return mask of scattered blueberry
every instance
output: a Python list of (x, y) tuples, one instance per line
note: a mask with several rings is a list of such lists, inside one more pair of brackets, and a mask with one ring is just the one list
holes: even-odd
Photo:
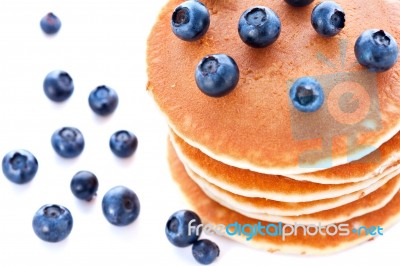
[(92, 91), (91, 92), (89, 96), (89, 104), (91, 109), (97, 114), (102, 116), (106, 116), (114, 112), (117, 107), (118, 103), (118, 96), (116, 92), (116, 91), (111, 88), (104, 85), (101, 85), (96, 88)]
[(136, 151), (138, 144), (138, 139), (133, 133), (126, 130), (121, 130), (116, 132), (112, 135), (110, 139), (109, 144), (111, 150), (115, 155), (119, 157), (124, 158), (131, 156)]
[(291, 5), (297, 7), (301, 7), (306, 6), (312, 3), (315, 0), (286, 0), (284, 1)]
[(9, 152), (3, 157), (2, 164), (2, 169), (5, 176), (12, 182), (18, 184), (23, 184), (28, 182), (32, 180), (35, 176), (37, 172), (38, 168), (38, 162), (34, 155), (28, 151), (20, 149), (21, 150), (14, 150)]
[(50, 100), (57, 102), (61, 102), (66, 100), (72, 95), (74, 88), (73, 80), (67, 72), (59, 70), (55, 70), (47, 74), (44, 80), (43, 86), (45, 94)]
[(41, 239), (48, 242), (58, 242), (64, 240), (70, 233), (72, 229), (73, 223), (73, 219), (70, 211), (66, 208), (60, 205), (44, 205), (34, 215), (32, 223), (33, 229), (36, 235)]
[(106, 219), (112, 224), (118, 226), (124, 226), (129, 224), (133, 222), (138, 216), (140, 212), (140, 203), (138, 198), (135, 192), (123, 186), (118, 186), (109, 190), (104, 196), (102, 202), (102, 207), (103, 213)]
[(200, 90), (205, 94), (209, 96), (216, 97), (220, 97), (226, 95), (234, 89), (238, 83), (239, 79), (239, 69), (236, 63), (230, 56), (223, 54), (215, 54), (213, 55), (209, 55), (205, 57), (201, 60), (197, 66), (195, 73), (195, 77), (196, 83)]
[(98, 189), (98, 180), (96, 176), (91, 172), (87, 171), (78, 171), (73, 177), (71, 181), (70, 186), (72, 192), (77, 198), (88, 201), (91, 201), (94, 196), (96, 196), (96, 193)]
[(201, 225), (201, 220), (199, 216), (195, 212), (188, 210), (181, 210), (172, 214), (169, 218), (166, 224), (165, 231), (167, 237), (170, 242), (174, 245), (178, 247), (186, 247), (192, 244), (199, 238), (203, 228), (198, 226)]
[(58, 154), (62, 157), (67, 158), (73, 158), (78, 156), (83, 151), (84, 147), (84, 139), (82, 134), (77, 128), (71, 127), (64, 127), (59, 129), (54, 132), (51, 138), (51, 142), (53, 147), (57, 154)]
[(312, 112), (316, 111), (323, 105), (324, 99), (324, 93), (322, 88), (320, 84), (314, 79), (310, 77), (302, 77), (295, 81), (290, 90), (289, 95), (294, 107), (300, 111), (305, 112)]
[(239, 20), (238, 26), (238, 30), (240, 37), (244, 43), (254, 48), (262, 48), (270, 45), (275, 42), (278, 38), (280, 34), (281, 30), (281, 22), (278, 16), (274, 11), (267, 7), (261, 6), (256, 6), (246, 10), (241, 16)]
[(367, 68), (371, 71), (376, 72), (381, 72), (389, 70), (396, 63), (398, 59), (398, 45), (396, 41), (393, 36), (386, 32), (382, 30), (375, 29), (371, 29), (362, 33), (356, 42), (355, 47), (355, 54), (357, 59), (359, 63)]
[(59, 18), (54, 14), (50, 12), (51, 13), (46, 14), (40, 21), (40, 26), (44, 33), (49, 34), (47, 35), (52, 35), (56, 33), (60, 30), (61, 26), (61, 22)]
[(207, 239), (201, 239), (193, 243), (192, 250), (193, 257), (201, 264), (207, 265), (212, 263), (219, 255), (220, 251), (218, 245), (215, 243)]
[(324, 1), (319, 4), (313, 9), (311, 17), (312, 25), (316, 32), (321, 35), (327, 37), (331, 37), (337, 35), (345, 26), (345, 14), (343, 9), (336, 3), (332, 1)]
[(201, 38), (207, 31), (209, 27), (210, 23), (210, 15), (207, 8), (204, 4), (196, 0), (190, 0), (184, 2), (174, 9), (171, 20), (171, 27), (174, 34), (179, 38), (185, 41), (195, 41)]

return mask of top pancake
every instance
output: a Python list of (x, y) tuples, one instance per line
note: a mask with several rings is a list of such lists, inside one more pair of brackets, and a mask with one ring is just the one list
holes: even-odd
[[(170, 21), (173, 9), (183, 1), (170, 0), (162, 11), (148, 39), (147, 61), (148, 65), (148, 88), (162, 112), (167, 116), (170, 125), (178, 135), (191, 145), (198, 148), (211, 157), (232, 166), (269, 174), (293, 174), (310, 172), (328, 168), (358, 159), (373, 151), (399, 131), (400, 121), (400, 62), (387, 72), (377, 74), (368, 72), (355, 61), (354, 44), (361, 32), (371, 28), (382, 29), (390, 33), (400, 42), (400, 1), (388, 0), (369, 1), (367, 6), (363, 0), (344, 1), (336, 0), (346, 11), (346, 25), (339, 35), (332, 38), (325, 38), (318, 35), (311, 26), (310, 15), (314, 4), (304, 8), (294, 8), (279, 0), (272, 0), (267, 2), (251, 0), (233, 1), (223, 1), (209, 0), (203, 1), (210, 10), (211, 18), (210, 28), (203, 38), (195, 42), (183, 42), (171, 32)], [(221, 98), (213, 98), (205, 95), (197, 88), (194, 78), (195, 65), (207, 54), (226, 53), (235, 59), (241, 72), (239, 84), (233, 92)], [(271, 46), (263, 49), (250, 48), (241, 41), (237, 31), (238, 20), (243, 11), (251, 6), (266, 4), (277, 13), (283, 23), (280, 38)], [(322, 108), (314, 113), (302, 113), (295, 110), (289, 100), (288, 90), (293, 80), (303, 76), (312, 76), (318, 79), (324, 88), (325, 102)]]

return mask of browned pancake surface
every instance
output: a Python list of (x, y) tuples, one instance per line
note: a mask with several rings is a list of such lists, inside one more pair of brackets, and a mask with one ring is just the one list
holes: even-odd
[[(310, 23), (310, 16), (313, 5), (300, 9), (292, 8), (282, 0), (260, 1), (253, 0), (225, 1), (208, 0), (204, 1), (211, 11), (211, 25), (204, 38), (195, 42), (184, 42), (173, 35), (170, 26), (171, 13), (182, 0), (170, 0), (161, 12), (148, 40), (147, 60), (148, 66), (148, 88), (162, 112), (166, 114), (170, 124), (181, 137), (216, 158), (230, 164), (268, 173), (298, 173), (314, 171), (305, 165), (325, 167), (346, 163), (346, 155), (350, 161), (363, 154), (379, 146), (398, 131), (400, 116), (400, 63), (387, 72), (376, 74), (370, 73), (357, 64), (353, 50), (355, 41), (364, 30), (372, 28), (384, 29), (400, 40), (399, 1), (379, 0), (366, 2), (362, 0), (336, 0), (346, 10), (346, 26), (339, 35), (332, 38), (324, 38), (317, 35)], [(230, 94), (222, 98), (209, 97), (200, 92), (195, 83), (194, 76), (195, 67), (204, 56), (216, 53), (226, 53), (235, 59), (241, 71), (238, 87)], [(272, 45), (264, 49), (254, 49), (247, 46), (240, 40), (237, 30), (238, 19), (244, 10), (254, 5), (266, 5), (274, 10), (283, 22), (280, 38)], [(321, 77), (324, 88), (328, 90), (324, 106), (318, 112), (306, 114), (295, 111), (288, 100), (288, 90), (290, 82), (302, 76)], [(355, 96), (360, 105), (352, 106), (350, 100), (342, 111), (339, 101), (345, 92)], [(320, 163), (331, 158), (335, 160), (322, 165)]]

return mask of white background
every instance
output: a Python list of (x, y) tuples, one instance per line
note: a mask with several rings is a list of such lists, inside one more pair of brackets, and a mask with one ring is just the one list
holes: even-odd
[[(117, 0), (110, 1), (72, 0), (64, 1), (0, 0), (0, 157), (14, 149), (23, 148), (32, 152), (39, 160), (39, 170), (34, 180), (26, 185), (15, 185), (2, 176), (0, 180), (0, 265), (198, 265), (192, 257), (190, 248), (176, 248), (169, 243), (165, 236), (164, 230), (167, 219), (173, 212), (187, 207), (169, 174), (166, 158), (167, 127), (164, 119), (146, 92), (146, 65), (145, 61), (146, 39), (159, 11), (166, 0), (139, 1)], [(220, 246), (221, 254), (215, 265), (350, 265), (379, 265), (385, 259), (385, 265), (397, 265), (400, 257), (398, 242), (400, 235), (400, 223), (378, 239), (347, 251), (329, 256), (315, 257), (274, 254), (251, 249), (226, 239), (212, 238)], [(67, 240), (54, 244), (43, 242), (34, 234), (31, 224), (33, 215), (38, 208), (47, 203), (61, 204), (70, 209), (74, 218), (73, 230)], [(101, 211), (101, 199), (105, 192), (115, 185), (126, 185), (138, 194), (142, 208), (138, 219), (131, 225), (124, 227), (114, 227), (106, 221)], [(63, 126), (75, 126), (81, 130), (86, 140), (85, 150), (78, 158), (68, 160), (59, 158), (52, 149), (50, 142), (51, 133)], [(62, 104), (53, 103), (44, 96), (42, 85), (45, 75), (56, 68), (69, 72), (75, 82), (75, 90), (71, 98)], [(96, 117), (89, 108), (87, 100), (90, 91), (102, 83), (116, 89), (121, 101), (115, 113), (106, 119)], [(80, 201), (73, 196), (69, 187), (71, 178), (78, 170), (90, 170), (98, 176), (100, 185), (97, 198), (89, 203)], [(131, 130), (138, 136), (139, 146), (136, 154), (133, 158), (122, 160), (113, 156), (108, 146), (108, 140), (112, 133), (121, 129)], [(56, 36), (50, 38), (41, 33), (38, 20), (51, 10), (62, 19), (62, 28)]]

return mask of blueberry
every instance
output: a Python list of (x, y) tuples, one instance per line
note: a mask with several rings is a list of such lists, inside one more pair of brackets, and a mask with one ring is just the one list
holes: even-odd
[(49, 35), (51, 35), (55, 34), (60, 30), (61, 26), (61, 22), (59, 18), (54, 14), (50, 12), (51, 13), (46, 14), (40, 21), (40, 26), (43, 32)]
[(212, 263), (219, 255), (220, 251), (218, 245), (215, 243), (207, 239), (203, 239), (197, 241), (193, 243), (192, 250), (193, 257), (201, 264), (207, 265)]
[(280, 19), (274, 11), (267, 7), (261, 6), (256, 6), (246, 10), (241, 16), (239, 20), (238, 26), (238, 30), (240, 37), (244, 43), (254, 48), (262, 48), (270, 45), (275, 42), (278, 38), (280, 34), (281, 30), (281, 24)]
[(305, 112), (312, 112), (316, 111), (323, 105), (324, 99), (324, 93), (322, 88), (320, 84), (314, 79), (310, 77), (302, 77), (295, 81), (290, 90), (289, 95), (294, 107), (300, 111)]
[(112, 135), (110, 139), (109, 144), (111, 150), (115, 155), (119, 157), (124, 158), (131, 156), (136, 151), (138, 144), (138, 140), (136, 136), (131, 132), (125, 130), (121, 130), (116, 132)]
[(106, 116), (114, 112), (117, 107), (118, 103), (118, 96), (116, 92), (116, 91), (111, 88), (104, 85), (101, 85), (96, 88), (92, 91), (91, 92), (89, 96), (89, 105), (92, 110), (97, 114), (101, 116)]
[(106, 219), (112, 224), (118, 226), (124, 226), (129, 224), (133, 222), (138, 216), (140, 212), (140, 203), (138, 198), (135, 192), (123, 186), (118, 186), (109, 190), (104, 196), (102, 202), (102, 207), (103, 213)]
[(359, 63), (367, 68), (371, 71), (376, 72), (383, 72), (389, 70), (397, 62), (398, 56), (398, 45), (395, 39), (388, 33), (381, 30), (375, 29), (371, 29), (362, 33), (361, 35), (357, 40), (355, 46), (355, 54), (357, 59)]
[(91, 172), (87, 171), (78, 171), (73, 177), (71, 181), (70, 186), (72, 192), (77, 198), (88, 201), (91, 201), (94, 196), (96, 196), (96, 194), (98, 187), (98, 180), (96, 176)]
[(172, 214), (169, 218), (166, 224), (165, 231), (167, 237), (170, 242), (174, 245), (178, 247), (186, 247), (192, 244), (199, 238), (202, 231), (201, 223), (201, 219), (195, 212), (188, 210), (181, 210)]
[(315, 0), (286, 0), (284, 1), (291, 5), (297, 7), (301, 7), (306, 6), (312, 3)]
[(227, 55), (223, 54), (216, 54), (212, 55), (208, 55), (201, 60), (197, 66), (195, 73), (195, 77), (196, 83), (200, 90), (205, 94), (209, 96), (216, 97), (220, 97), (226, 95), (234, 89), (238, 83), (239, 79), (239, 69), (236, 63), (232, 58)]
[(332, 1), (325, 1), (315, 6), (312, 12), (311, 19), (313, 28), (315, 29), (317, 33), (323, 36), (328, 37), (334, 36), (338, 34), (345, 26), (345, 14), (342, 8), (336, 3)]
[(55, 70), (47, 74), (44, 80), (43, 86), (45, 94), (50, 100), (57, 102), (61, 102), (66, 100), (72, 95), (74, 88), (73, 80), (67, 72), (59, 70)]
[(67, 208), (60, 205), (52, 204), (54, 205), (45, 205), (40, 208), (35, 214), (32, 223), (33, 229), (36, 235), (41, 239), (48, 242), (58, 242), (64, 240), (70, 233), (72, 229), (73, 225), (73, 220), (72, 216), (70, 212)]
[(57, 154), (58, 154), (62, 157), (67, 158), (73, 158), (78, 156), (83, 151), (84, 147), (84, 139), (82, 134), (77, 128), (71, 127), (64, 127), (59, 129), (54, 132), (51, 138), (51, 142), (53, 147)]
[(2, 164), (2, 169), (5, 176), (12, 182), (19, 184), (23, 184), (28, 182), (32, 180), (35, 176), (37, 172), (38, 168), (38, 162), (34, 155), (30, 152), (26, 150), (18, 149), (20, 150), (14, 150), (9, 152), (3, 157)]
[(171, 27), (174, 34), (179, 38), (185, 41), (195, 41), (201, 38), (207, 31), (209, 27), (210, 23), (210, 15), (207, 9), (204, 4), (198, 1), (194, 0), (190, 0), (184, 2), (174, 9), (171, 20)]

